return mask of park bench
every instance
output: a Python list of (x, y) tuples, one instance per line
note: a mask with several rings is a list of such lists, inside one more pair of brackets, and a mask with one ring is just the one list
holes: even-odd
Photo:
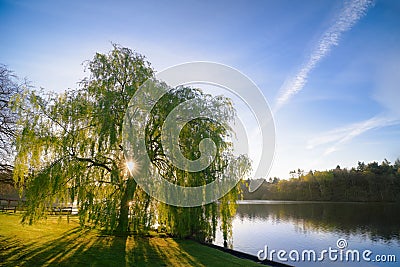
[(49, 211), (50, 214), (53, 215), (68, 215), (72, 214), (73, 207), (71, 206), (53, 206)]

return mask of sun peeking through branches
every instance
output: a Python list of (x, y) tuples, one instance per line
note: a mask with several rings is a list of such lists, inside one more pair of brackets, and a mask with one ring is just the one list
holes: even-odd
[[(224, 179), (221, 175), (229, 160), (230, 145), (226, 140), (230, 133), (210, 121), (200, 119), (193, 121), (184, 128), (180, 136), (182, 151), (188, 158), (194, 159), (198, 158), (200, 140), (206, 136), (212, 138), (217, 145), (217, 157), (208, 168), (196, 173), (185, 172), (168, 164), (159, 135), (161, 131), (162, 123), (171, 108), (185, 100), (196, 97), (199, 103), (208, 104), (215, 112), (228, 117), (235, 111), (226, 98), (214, 98), (191, 88), (181, 88), (166, 95), (152, 112), (148, 125), (137, 125), (146, 129), (146, 143), (154, 168), (147, 170), (137, 158), (125, 159), (122, 141), (122, 130), (124, 115), (130, 100), (141, 85), (155, 73), (143, 55), (134, 52), (130, 49), (115, 45), (108, 54), (97, 53), (87, 65), (90, 75), (81, 81), (79, 89), (68, 91), (62, 94), (50, 94), (46, 96), (31, 92), (21, 96), (16, 108), (20, 119), (17, 140), (14, 179), (20, 186), (27, 199), (28, 208), (23, 221), (31, 223), (45, 216), (55, 203), (77, 202), (81, 225), (98, 226), (112, 233), (146, 232), (155, 225), (159, 226), (159, 231), (164, 231), (174, 236), (195, 238), (201, 240), (212, 240), (215, 236), (218, 218), (222, 221), (225, 240), (229, 237), (231, 222), (235, 208), (235, 201), (239, 196), (240, 191), (237, 187), (221, 200), (219, 205), (215, 202), (204, 206), (187, 208), (175, 207), (158, 202), (137, 186), (134, 176), (140, 176), (143, 171), (155, 171), (172, 182), (188, 186), (195, 186), (205, 184), (216, 179)], [(232, 175), (244, 176), (250, 165), (246, 158), (236, 161), (242, 165), (232, 171)]]

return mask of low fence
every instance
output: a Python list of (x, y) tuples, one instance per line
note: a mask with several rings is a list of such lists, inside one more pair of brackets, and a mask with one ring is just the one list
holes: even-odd
[(13, 211), (14, 213), (18, 210), (23, 208), (25, 206), (25, 202), (24, 200), (16, 199), (0, 199), (0, 211)]
[[(12, 212), (16, 213), (16, 211), (25, 211), (26, 201), (21, 199), (6, 199), (2, 198), (4, 199), (0, 199), (0, 211), (5, 212), (10, 211), (14, 211)], [(55, 204), (47, 210), (48, 214), (53, 215), (69, 215), (73, 213), (74, 211), (74, 207), (72, 206), (60, 204)]]

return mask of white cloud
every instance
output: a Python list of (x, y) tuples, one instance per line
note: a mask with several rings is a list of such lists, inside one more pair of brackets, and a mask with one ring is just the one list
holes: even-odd
[(318, 146), (327, 145), (329, 146), (325, 150), (324, 155), (330, 154), (340, 149), (341, 146), (349, 142), (354, 138), (360, 135), (369, 130), (376, 129), (392, 125), (400, 124), (400, 119), (398, 118), (386, 115), (379, 115), (381, 116), (376, 116), (364, 121), (358, 122), (350, 125), (346, 127), (335, 129), (331, 131), (319, 135), (319, 137), (311, 139), (308, 143), (307, 148), (309, 149), (313, 149)]
[(368, 9), (372, 4), (372, 0), (355, 0), (347, 3), (339, 14), (337, 19), (333, 25), (323, 34), (316, 47), (310, 55), (307, 61), (302, 66), (299, 72), (293, 77), (288, 78), (280, 89), (281, 93), (277, 100), (274, 110), (275, 112), (281, 108), (284, 104), (288, 102), (290, 98), (303, 89), (307, 81), (309, 74), (324, 57), (331, 51), (332, 47), (337, 45), (342, 34), (352, 28), (356, 24), (359, 19), (365, 15)]

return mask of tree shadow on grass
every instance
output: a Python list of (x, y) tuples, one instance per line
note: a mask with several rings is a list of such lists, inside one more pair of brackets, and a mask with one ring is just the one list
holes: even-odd
[(233, 259), (222, 252), (216, 252), (210, 248), (201, 246), (193, 241), (181, 241), (170, 238), (154, 237), (128, 236), (120, 236), (98, 235), (98, 232), (75, 228), (53, 238), (45, 235), (42, 237), (47, 241), (37, 240), (27, 243), (23, 243), (15, 237), (8, 237), (0, 236), (0, 266), (116, 266), (198, 266), (242, 266), (229, 261)]
[[(85, 242), (72, 242), (73, 239), (79, 238), (82, 233), (79, 229), (73, 229), (68, 231), (67, 231), (57, 238), (44, 242), (40, 240), (25, 243), (14, 237), (12, 237), (1, 240), (1, 244), (6, 244), (1, 254), (4, 259), (3, 265), (8, 266), (15, 266), (16, 264), (20, 266), (38, 266), (47, 265), (52, 263), (61, 262), (65, 257), (67, 255), (86, 245)], [(48, 239), (45, 235), (42, 237)]]
[(120, 238), (115, 238), (109, 237), (105, 238), (99, 237), (87, 230), (82, 230), (77, 228), (65, 232), (60, 236), (54, 239), (45, 242), (35, 241), (23, 244), (21, 241), (15, 238), (1, 238), (0, 243), (2, 247), (0, 254), (0, 259), (2, 259), (2, 266), (96, 266), (125, 266), (125, 241)]
[[(175, 247), (167, 244), (168, 241), (159, 242), (163, 238), (151, 238), (136, 236), (120, 236), (98, 235), (89, 230), (81, 230), (79, 227), (65, 232), (53, 240), (43, 235), (43, 239), (50, 239), (44, 242), (37, 240), (31, 242), (25, 243), (15, 237), (7, 237), (0, 236), (0, 258), (1, 266), (183, 266), (179, 262), (187, 263), (177, 251)], [(194, 264), (183, 264), (186, 266), (199, 266)], [(164, 253), (163, 246), (168, 250), (168, 254)], [(174, 262), (171, 257), (175, 257), (178, 262)], [(154, 244), (153, 239), (158, 241)]]
[(181, 245), (175, 241), (177, 240), (170, 238), (165, 238), (156, 237), (152, 238), (147, 238), (143, 241), (147, 242), (147, 246), (149, 251), (148, 255), (159, 258), (163, 262), (164, 266), (206, 266), (201, 264), (199, 260), (194, 256), (190, 254), (180, 246)]
[(127, 266), (167, 266), (164, 261), (154, 249), (150, 245), (149, 240), (152, 238), (137, 236), (131, 236), (127, 238), (126, 247), (126, 262)]
[[(76, 245), (70, 244), (66, 241), (68, 236), (75, 236), (80, 230), (74, 229), (66, 232), (58, 238), (43, 243), (39, 240), (26, 243), (24, 243), (16, 237), (5, 237), (0, 240), (2, 247), (1, 256), (6, 260), (2, 263), (8, 266), (13, 266), (16, 262), (19, 265), (30, 265), (28, 264), (38, 265), (43, 264), (47, 262), (51, 259), (56, 259), (65, 248), (71, 249)], [(45, 234), (42, 238), (47, 238)]]
[[(202, 245), (195, 241), (191, 240), (169, 240), (170, 243), (175, 244), (176, 249), (175, 254), (181, 255), (181, 259), (183, 259), (183, 266), (212, 266), (216, 267), (237, 266), (261, 266), (257, 263), (249, 260), (243, 259), (238, 258), (227, 253), (204, 245)], [(174, 252), (169, 255), (162, 250), (166, 258), (172, 258), (170, 256), (174, 257)]]

